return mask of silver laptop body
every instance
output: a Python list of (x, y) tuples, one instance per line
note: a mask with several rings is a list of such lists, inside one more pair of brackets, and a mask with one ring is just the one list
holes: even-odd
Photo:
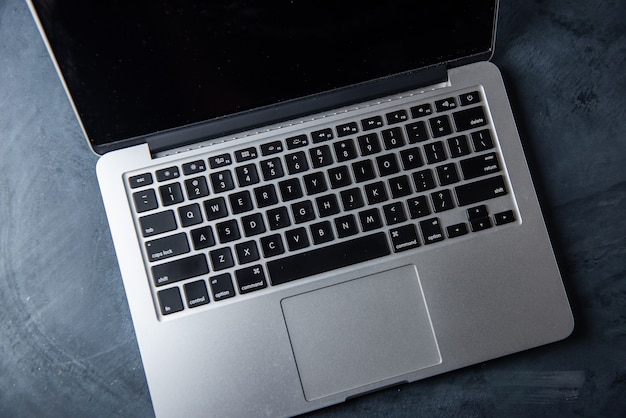
[[(444, 77), (432, 82), (280, 121), (219, 135), (208, 135), (203, 123), (164, 132), (130, 146), (108, 152), (98, 161), (97, 173), (155, 412), (159, 416), (290, 416), (321, 408), (375, 390), (417, 380), (565, 338), (573, 329), (573, 320), (499, 70), (486, 60), (446, 68)], [(329, 184), (323, 192), (310, 191), (316, 172)], [(363, 161), (370, 161), (374, 173), (364, 181), (358, 178)], [(274, 188), (277, 202), (262, 204), (262, 192)], [(362, 195), (363, 205), (349, 206), (355, 188)], [(410, 129), (426, 129), (427, 138), (411, 139)], [(282, 164), (282, 176), (270, 176), (271, 162)], [(368, 137), (378, 137), (380, 150), (368, 150)], [(402, 132), (400, 146), (384, 132)], [(299, 198), (287, 194), (295, 183), (302, 188)], [(40, 5), (29, 4), (36, 18), (42, 21)], [(250, 169), (259, 177), (245, 182)], [(233, 185), (220, 188), (229, 175)], [(50, 34), (39, 22), (44, 38)], [(440, 132), (438, 122), (450, 124)], [(240, 231), (230, 238), (232, 225)]]

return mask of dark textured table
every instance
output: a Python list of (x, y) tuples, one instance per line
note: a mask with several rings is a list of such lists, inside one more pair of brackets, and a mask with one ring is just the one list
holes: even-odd
[[(626, 416), (626, 28), (626, 2), (603, 0), (502, 1), (495, 59), (503, 72), (554, 242), (577, 324), (573, 335), (565, 341), (353, 400), (314, 414), (321, 416), (381, 415), (406, 416)], [(26, 4), (20, 0), (0, 0), (0, 417), (63, 416), (151, 416), (152, 410), (132, 325), (95, 176), (96, 157), (89, 150)]]

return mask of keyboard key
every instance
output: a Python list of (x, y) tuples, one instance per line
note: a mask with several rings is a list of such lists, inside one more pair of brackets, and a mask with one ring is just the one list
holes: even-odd
[(205, 226), (191, 231), (192, 242), (194, 249), (198, 250), (210, 247), (215, 245), (215, 242), (212, 230), (210, 226)]
[(426, 155), (426, 158), (429, 164), (434, 164), (446, 160), (447, 158), (444, 147), (443, 142), (437, 141), (428, 144), (424, 146), (424, 150)]
[(276, 193), (275, 186), (272, 184), (266, 184), (268, 185), (261, 186), (254, 189), (254, 192), (257, 205), (258, 208), (262, 208), (278, 203), (278, 197)]
[(487, 120), (482, 106), (478, 106), (476, 107), (466, 109), (453, 113), (453, 117), (457, 131), (463, 131), (487, 125)]
[(289, 178), (291, 179), (284, 180), (279, 183), (279, 187), (282, 199), (284, 202), (292, 200), (297, 199), (303, 196), (302, 191), (299, 180), (296, 178)]
[(193, 256), (180, 259), (151, 267), (153, 280), (156, 287), (169, 284), (208, 273), (209, 271), (205, 255), (203, 254), (198, 254)]
[(285, 236), (289, 250), (294, 251), (305, 248), (309, 246), (309, 242), (308, 237), (306, 233), (306, 229), (303, 227), (294, 229), (285, 232)]
[(211, 199), (204, 202), (204, 206), (207, 220), (214, 220), (228, 216), (228, 211), (225, 200), (222, 196), (217, 198)]
[(284, 253), (284, 248), (280, 234), (273, 234), (275, 235), (266, 236), (261, 238), (261, 245), (264, 257), (266, 258), (276, 256)]
[(209, 167), (213, 169), (219, 168), (232, 164), (232, 159), (230, 155), (231, 154), (223, 154), (215, 156), (209, 158), (208, 160), (209, 164)]
[(324, 192), (328, 189), (328, 187), (325, 176), (323, 172), (315, 172), (315, 173), (304, 175), (303, 179), (307, 195), (311, 195)]
[(366, 135), (357, 137), (358, 141), (360, 150), (362, 156), (365, 156), (377, 153), (381, 151), (380, 142), (377, 133), (371, 133)]
[(156, 177), (159, 182), (171, 180), (178, 178), (180, 175), (178, 167), (172, 166), (174, 167), (170, 167), (162, 169), (156, 171)]
[(180, 221), (182, 227), (186, 227), (198, 224), (203, 221), (200, 206), (197, 204), (193, 204), (184, 206), (178, 208), (178, 212)]
[(191, 308), (204, 305), (209, 303), (210, 301), (208, 294), (206, 285), (204, 280), (198, 280), (184, 285), (184, 289), (188, 307)]
[(423, 104), (411, 108), (410, 111), (413, 118), (418, 118), (431, 115), (432, 113), (432, 108), (430, 104)]
[(358, 154), (353, 140), (348, 138), (347, 140), (339, 141), (334, 144), (335, 154), (338, 162), (344, 162), (353, 159), (357, 158)]
[(351, 181), (349, 170), (347, 166), (340, 166), (338, 167), (332, 168), (328, 170), (328, 173), (330, 181), (330, 185), (332, 189), (334, 189), (348, 186), (348, 185), (352, 184), (352, 179)]
[(450, 97), (445, 99), (435, 101), (435, 108), (437, 112), (442, 112), (453, 109), (457, 107), (456, 102), (454, 98)]
[(236, 253), (239, 264), (246, 264), (257, 260), (260, 258), (257, 246), (255, 241), (247, 241), (247, 242), (236, 244), (235, 249)]
[(131, 188), (136, 188), (145, 186), (149, 185), (153, 183), (153, 179), (151, 174), (149, 173), (144, 173), (139, 175), (131, 176), (128, 181)]
[(233, 214), (237, 214), (252, 210), (254, 207), (251, 196), (249, 191), (246, 190), (229, 195), (229, 199), (232, 211)]
[(365, 131), (382, 127), (384, 124), (383, 120), (381, 116), (372, 116), (374, 117), (369, 117), (361, 121), (361, 125), (364, 132)]
[(460, 236), (465, 235), (468, 233), (467, 225), (464, 223), (461, 223), (453, 225), (447, 227), (446, 229), (448, 237), (449, 238), (455, 238)]
[(217, 271), (232, 267), (234, 266), (234, 262), (231, 251), (229, 247), (224, 247), (209, 252), (209, 258), (210, 256), (212, 266), (214, 271)]
[(285, 141), (287, 145), (287, 149), (293, 149), (303, 147), (308, 145), (309, 141), (306, 135), (307, 134), (301, 134), (293, 137), (287, 138)]
[(412, 148), (406, 149), (400, 152), (401, 159), (403, 168), (408, 171), (421, 167), (423, 164), (423, 162), (420, 151), (418, 147), (414, 147)]
[(267, 263), (268, 272), (272, 286), (330, 271), (378, 258), (390, 254), (390, 250), (384, 233), (380, 232), (351, 240), (341, 242), (325, 247), (315, 249), (280, 259), (272, 260)]
[(217, 301), (229, 298), (235, 296), (234, 288), (232, 283), (231, 274), (225, 273), (211, 278), (210, 277), (209, 282), (214, 301)]
[(396, 154), (388, 154), (377, 157), (376, 160), (379, 174), (382, 177), (393, 174), (398, 173), (400, 170)]
[(385, 116), (387, 121), (387, 124), (392, 125), (392, 124), (404, 122), (408, 120), (408, 115), (406, 111), (404, 110), (399, 110), (397, 111), (391, 112), (386, 114)]
[(324, 243), (334, 240), (334, 236), (331, 223), (328, 221), (323, 221), (310, 226), (311, 235), (314, 243), (318, 245)]
[(468, 208), (466, 212), (467, 212), (467, 216), (469, 220), (483, 218), (488, 216), (489, 214), (488, 210), (486, 205), (480, 205), (470, 208)]
[(183, 167), (183, 174), (188, 175), (195, 174), (201, 172), (206, 171), (206, 164), (201, 160), (183, 164), (182, 169)]
[(282, 177), (284, 174), (280, 158), (277, 157), (266, 160), (260, 162), (261, 169), (264, 180), (268, 181)]
[(350, 189), (341, 191), (340, 195), (344, 211), (347, 211), (360, 208), (360, 207), (364, 206), (363, 196), (359, 188), (354, 188)]
[(312, 136), (313, 143), (317, 143), (330, 140), (334, 137), (332, 130), (333, 129), (327, 128), (326, 129), (318, 130), (311, 133), (311, 138)]
[(240, 166), (235, 169), (237, 179), (240, 187), (244, 187), (255, 184), (259, 182), (259, 178), (257, 170), (255, 164), (247, 164), (249, 165)]
[(470, 221), (471, 227), (473, 232), (476, 232), (488, 229), (492, 227), (493, 226), (490, 218), (488, 217), (482, 217), (484, 218), (473, 219)]
[(387, 192), (385, 188), (384, 183), (381, 181), (366, 185), (365, 188), (366, 197), (369, 204), (372, 205), (386, 201), (388, 198)]
[(464, 179), (471, 179), (479, 177), (500, 171), (500, 167), (496, 153), (490, 153), (466, 159), (460, 162), (462, 172)]
[(406, 196), (412, 193), (409, 177), (405, 175), (402, 175), (388, 180), (389, 186), (390, 191), (393, 198), (398, 198)]
[(195, 199), (208, 196), (209, 192), (208, 186), (205, 177), (197, 177), (195, 178), (185, 180), (185, 188), (189, 199)]
[(181, 187), (179, 183), (175, 183), (159, 187), (159, 191), (163, 205), (167, 206), (179, 203), (183, 201), (184, 199)]
[(335, 219), (334, 221), (337, 232), (337, 236), (340, 238), (344, 238), (353, 235), (357, 234), (359, 232), (355, 216), (351, 214), (349, 215), (343, 216)]
[(444, 186), (449, 185), (460, 181), (456, 167), (455, 163), (450, 163), (437, 167), (436, 169), (439, 180), (439, 185)]
[(270, 155), (282, 152), (283, 150), (283, 146), (281, 142), (282, 141), (272, 141), (272, 142), (261, 144), (260, 148), (261, 150), (261, 154), (264, 156)]
[(274, 230), (286, 227), (291, 225), (291, 223), (288, 212), (286, 207), (279, 207), (274, 209), (268, 210), (266, 214), (268, 219), (268, 224), (271, 230)]
[(221, 243), (225, 243), (229, 242), (234, 241), (240, 238), (241, 236), (237, 223), (236, 219), (229, 219), (229, 220), (216, 224), (215, 226), (218, 238)]
[(510, 210), (494, 214), (495, 224), (498, 225), (502, 225), (513, 222), (516, 220), (514, 212)]
[(171, 231), (177, 228), (174, 212), (170, 210), (158, 213), (157, 213), (139, 218), (140, 228), (143, 237), (148, 237)]
[(459, 96), (461, 106), (466, 106), (471, 105), (477, 103), (481, 101), (481, 97), (478, 91), (468, 92)]
[(412, 219), (423, 217), (431, 214), (431, 212), (426, 196), (422, 195), (407, 200), (407, 205), (409, 209), (409, 214)]
[(463, 206), (470, 205), (508, 194), (502, 175), (455, 187), (455, 191), (459, 206)]
[(181, 311), (184, 309), (179, 289), (176, 287), (172, 287), (174, 288), (167, 289), (157, 292), (157, 295), (162, 315), (166, 315)]
[(265, 225), (263, 219), (262, 214), (256, 213), (241, 218), (241, 222), (243, 227), (244, 234), (246, 237), (260, 234), (266, 231)]
[(367, 232), (376, 229), (381, 228), (383, 225), (379, 212), (377, 208), (372, 208), (359, 212), (359, 218), (361, 223), (362, 231)]
[(471, 137), (474, 149), (475, 152), (479, 152), (494, 148), (494, 145), (491, 136), (490, 131), (487, 129), (476, 132), (471, 133)]
[(235, 151), (234, 153), (236, 162), (240, 162), (247, 161), (258, 157), (257, 149), (253, 147), (249, 147), (244, 149)]
[(231, 172), (226, 170), (215, 173), (212, 173), (210, 176), (212, 186), (215, 193), (225, 192), (234, 189), (234, 184)]
[(383, 130), (381, 133), (383, 141), (383, 144), (386, 150), (389, 150), (401, 147), (405, 145), (405, 141), (402, 133), (402, 129), (400, 127), (396, 127), (391, 129)]
[(450, 152), (450, 156), (454, 158), (463, 156), (469, 154), (470, 152), (466, 136), (463, 135), (447, 139), (448, 147)]
[(376, 176), (373, 164), (371, 160), (362, 160), (364, 161), (359, 161), (352, 164), (353, 174), (354, 172), (355, 181), (358, 183), (374, 179)]
[(152, 262), (172, 257), (189, 252), (189, 248), (186, 235), (185, 233), (180, 233), (165, 237), (146, 242), (146, 250), (148, 255), (148, 259)]
[(441, 241), (444, 239), (443, 233), (441, 227), (440, 222), (438, 218), (434, 218), (418, 222), (426, 245)]
[(403, 206), (401, 202), (395, 202), (390, 204), (383, 206), (383, 212), (387, 225), (394, 225), (406, 221), (406, 215)]
[(322, 146), (313, 148), (309, 150), (310, 155), (313, 167), (318, 168), (326, 166), (331, 164), (334, 162), (330, 148), (327, 144)]
[(452, 129), (450, 123), (450, 121), (447, 115), (442, 115), (429, 119), (429, 122), (433, 136), (435, 138), (448, 135), (452, 133)]
[(316, 205), (318, 209), (319, 217), (322, 218), (334, 215), (340, 213), (340, 208), (337, 199), (336, 195), (332, 194), (316, 198)]
[(392, 242), (392, 246), (395, 253), (400, 252), (408, 250), (419, 247), (420, 244), (416, 229), (413, 224), (409, 224), (396, 228), (390, 229), (390, 235)]
[(434, 211), (438, 213), (453, 209), (454, 205), (452, 195), (450, 190), (445, 189), (431, 194), (431, 198), (433, 205)]
[(426, 141), (429, 137), (427, 131), (425, 123), (422, 121), (418, 121), (413, 123), (407, 124), (405, 127), (407, 135), (408, 142), (412, 144), (413, 143)]
[(356, 134), (358, 131), (358, 127), (356, 122), (349, 122), (349, 123), (338, 125), (336, 128), (338, 137), (341, 137), (349, 135)]
[(285, 155), (285, 161), (287, 166), (287, 170), (289, 174), (296, 174), (308, 170), (308, 164), (305, 153), (301, 151)]
[(413, 178), (417, 192), (421, 192), (435, 188), (436, 186), (432, 171), (432, 170), (428, 169), (413, 173)]
[(294, 222), (297, 224), (307, 222), (315, 219), (315, 213), (313, 207), (313, 205), (311, 201), (306, 200), (292, 204), (291, 207), (293, 215)]
[(236, 280), (238, 285), (239, 293), (243, 294), (262, 289), (267, 287), (266, 279), (261, 264), (238, 270), (235, 273)]

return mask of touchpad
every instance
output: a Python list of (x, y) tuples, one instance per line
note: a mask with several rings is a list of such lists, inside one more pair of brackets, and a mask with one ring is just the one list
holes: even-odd
[(441, 359), (415, 266), (409, 265), (284, 299), (281, 303), (306, 400), (313, 400), (370, 384), (440, 363)]

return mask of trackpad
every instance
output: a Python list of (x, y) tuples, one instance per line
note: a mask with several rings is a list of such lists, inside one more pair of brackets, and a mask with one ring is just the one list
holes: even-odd
[(310, 401), (377, 382), (440, 363), (441, 359), (415, 267), (411, 265), (402, 267), (284, 299), (281, 303), (306, 400)]

